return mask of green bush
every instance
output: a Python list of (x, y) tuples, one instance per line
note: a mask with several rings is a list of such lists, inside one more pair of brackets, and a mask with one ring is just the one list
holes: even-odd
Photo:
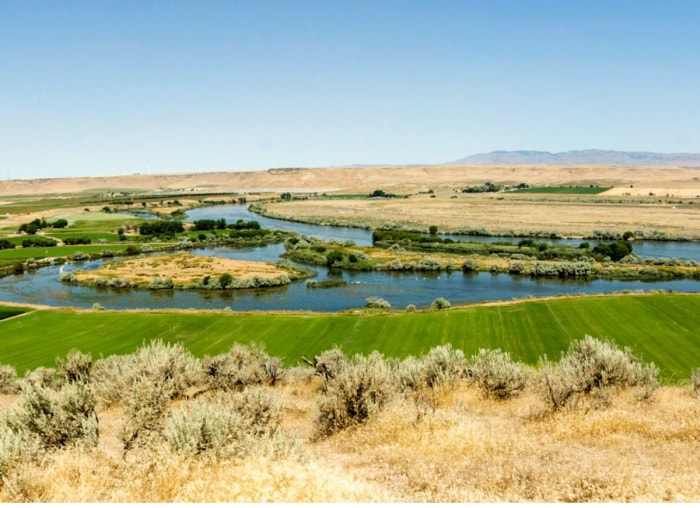
[(233, 277), (229, 274), (227, 273), (223, 273), (219, 278), (219, 283), (222, 288), (225, 289), (230, 286), (233, 281)]
[(479, 266), (477, 262), (472, 259), (468, 259), (463, 262), (462, 267), (462, 271), (466, 273), (470, 273), (479, 271)]
[(524, 364), (511, 360), (510, 354), (499, 349), (493, 350), (480, 349), (478, 354), (469, 359), (469, 376), (487, 397), (502, 399), (518, 396), (525, 389), (528, 378), (528, 370)]
[(445, 298), (439, 297), (434, 300), (431, 304), (431, 309), (438, 310), (447, 309), (451, 307), (451, 303), (447, 300)]
[(367, 297), (365, 300), (365, 307), (371, 308), (384, 309), (390, 309), (391, 305), (388, 301), (378, 297)]
[(210, 400), (198, 400), (184, 404), (170, 415), (166, 422), (166, 436), (172, 450), (192, 456), (210, 452), (219, 457), (226, 455), (243, 456), (248, 453), (256, 441), (270, 437), (278, 428), (282, 413), (282, 405), (272, 391), (262, 387), (251, 387), (239, 393), (218, 393)]

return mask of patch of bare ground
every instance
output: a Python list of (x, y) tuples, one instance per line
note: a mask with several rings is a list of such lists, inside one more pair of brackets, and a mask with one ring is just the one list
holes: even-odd
[(700, 235), (700, 207), (691, 205), (678, 206), (665, 203), (595, 202), (584, 200), (569, 201), (563, 200), (534, 201), (509, 198), (498, 199), (492, 197), (462, 197), (455, 199), (414, 197), (409, 199), (377, 199), (332, 201), (314, 200), (266, 203), (265, 208), (278, 216), (315, 222), (330, 221), (340, 224), (368, 226), (372, 228), (394, 226), (427, 231), (430, 225), (437, 225), (441, 232), (482, 229), (495, 233), (544, 231), (573, 236), (589, 234), (596, 230), (615, 232), (642, 230), (646, 232), (659, 231), (669, 234), (686, 235)]
[[(650, 401), (639, 402), (632, 391), (622, 391), (610, 398), (608, 406), (586, 411), (582, 409), (546, 415), (540, 401), (530, 395), (507, 401), (484, 400), (474, 388), (464, 386), (432, 392), (423, 398), (399, 398), (375, 419), (325, 439), (315, 439), (313, 427), (320, 384), (308, 378), (276, 387), (284, 402), (283, 430), (290, 436), (296, 433), (299, 450), (280, 459), (262, 453), (242, 459), (186, 459), (161, 448), (136, 450), (123, 455), (117, 434), (124, 417), (119, 407), (99, 411), (100, 445), (93, 451), (70, 449), (50, 453), (38, 463), (26, 463), (11, 472), (0, 487), (0, 501), (65, 502), (306, 502), (588, 502), (700, 502), (700, 477), (695, 473), (700, 456), (700, 402), (686, 387), (661, 387)], [(4, 405), (18, 397), (3, 397)]]
[(288, 274), (288, 271), (269, 263), (229, 259), (209, 256), (198, 256), (185, 253), (138, 258), (130, 258), (106, 264), (97, 269), (86, 272), (75, 272), (75, 276), (78, 282), (85, 283), (93, 281), (100, 276), (107, 279), (120, 278), (128, 279), (133, 283), (141, 284), (150, 282), (154, 278), (171, 279), (175, 285), (184, 284), (195, 281), (201, 281), (204, 276), (218, 277), (226, 273), (237, 279), (251, 279), (255, 277), (270, 279)]

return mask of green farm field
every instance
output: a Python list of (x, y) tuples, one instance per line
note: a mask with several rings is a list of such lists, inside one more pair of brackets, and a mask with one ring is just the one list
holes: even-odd
[(119, 312), (113, 311), (77, 312), (66, 310), (36, 310), (10, 320), (0, 321), (0, 364), (14, 365), (20, 374), (40, 366), (53, 366), (56, 356), (64, 356), (72, 347), (92, 354), (93, 358), (133, 352), (146, 341), (160, 338), (167, 342), (180, 342), (196, 355), (214, 355), (226, 351), (233, 342), (261, 342), (271, 355), (281, 357), (287, 365), (298, 364), (302, 355), (310, 358), (339, 344), (346, 353), (367, 353), (377, 350), (391, 357), (421, 356), (434, 346), (449, 343), (469, 356), (482, 348), (498, 348), (510, 352), (515, 359), (534, 365), (542, 355), (555, 361), (571, 341), (589, 335), (629, 347), (645, 361), (653, 361), (661, 370), (661, 378), (667, 383), (688, 380), (691, 370), (700, 367), (700, 343), (698, 339), (697, 318), (700, 313), (700, 295), (675, 295), (663, 294), (573, 298), (518, 302), (499, 305), (485, 305), (435, 312), (372, 314), (311, 314), (156, 312)]

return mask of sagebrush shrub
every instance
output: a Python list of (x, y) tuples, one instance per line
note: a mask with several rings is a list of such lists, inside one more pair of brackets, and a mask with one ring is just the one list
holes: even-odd
[(72, 383), (63, 386), (59, 392), (33, 384), (28, 384), (23, 387), (19, 406), (7, 416), (6, 423), (15, 433), (25, 432), (36, 440), (39, 446), (44, 449), (62, 448), (70, 444), (81, 444), (89, 448), (96, 446), (99, 436), (97, 416), (95, 410), (95, 399), (91, 389), (83, 384)]
[(22, 381), (22, 386), (26, 386), (29, 385), (47, 388), (52, 387), (55, 383), (55, 369), (51, 368), (39, 367), (31, 371), (27, 371)]
[(270, 357), (265, 351), (263, 346), (255, 344), (246, 345), (234, 343), (228, 352), (212, 357), (206, 357), (202, 363), (206, 382), (210, 389), (219, 390), (242, 390), (244, 387), (266, 383), (273, 385), (283, 376), (281, 361), (277, 358)]
[(604, 396), (607, 390), (618, 387), (639, 387), (642, 397), (649, 397), (660, 384), (658, 380), (659, 370), (653, 363), (644, 364), (627, 347), (621, 349), (613, 343), (586, 336), (583, 340), (572, 342), (567, 352), (562, 357), (557, 364), (553, 365), (545, 360), (540, 372), (542, 394), (554, 410), (573, 405), (582, 396)]
[(11, 394), (18, 393), (20, 389), (20, 385), (15, 368), (10, 365), (0, 365), (0, 393), (7, 394)]
[(196, 358), (179, 343), (171, 345), (159, 339), (139, 348), (134, 354), (118, 356), (111, 356), (105, 359), (101, 359), (96, 362), (91, 372), (93, 380), (97, 387), (96, 392), (102, 404), (116, 403), (127, 395), (132, 384), (139, 379), (148, 379), (153, 384), (161, 384), (169, 390), (168, 398), (173, 399), (181, 396), (185, 389), (202, 382), (201, 361)]
[(691, 373), (691, 387), (693, 391), (696, 396), (700, 397), (700, 369), (697, 369)]
[(133, 381), (122, 403), (125, 419), (124, 423), (118, 434), (126, 451), (133, 448), (135, 444), (142, 442), (149, 443), (152, 438), (158, 436), (163, 428), (166, 414), (171, 402), (171, 397), (175, 389), (173, 380), (165, 380), (155, 383), (151, 377), (141, 376)]
[(350, 360), (345, 355), (340, 348), (336, 346), (332, 349), (324, 352), (319, 355), (314, 357), (314, 366), (316, 374), (320, 376), (325, 381), (335, 378), (338, 375), (350, 364)]
[(407, 358), (398, 365), (397, 374), (401, 387), (414, 389), (433, 388), (444, 385), (448, 386), (465, 377), (467, 364), (463, 351), (454, 348), (449, 344), (433, 347), (426, 355), (418, 359), (411, 357)]
[(23, 457), (27, 457), (31, 455), (30, 450), (30, 439), (24, 431), (19, 430), (15, 430), (9, 426), (4, 421), (0, 421), (0, 478), (8, 474), (11, 468), (21, 461)]
[(368, 356), (356, 355), (351, 363), (343, 368), (332, 378), (328, 380), (325, 392), (319, 399), (319, 417), (317, 421), (317, 429), (320, 435), (329, 435), (346, 428), (361, 423), (374, 416), (386, 405), (396, 392), (397, 385), (395, 377), (388, 363), (381, 354), (375, 351)]
[(172, 450), (189, 455), (198, 455), (209, 452), (219, 456), (226, 455), (243, 456), (247, 454), (258, 440), (272, 436), (281, 421), (281, 404), (270, 390), (262, 387), (253, 387), (237, 393), (226, 392), (217, 394), (211, 399), (198, 399), (183, 405), (169, 416), (166, 423), (166, 436)]
[(85, 383), (89, 382), (92, 365), (92, 358), (90, 354), (84, 354), (77, 350), (73, 349), (67, 355), (65, 361), (61, 357), (56, 358), (56, 375), (60, 383), (69, 383), (78, 382)]
[(512, 360), (508, 352), (503, 352), (499, 349), (493, 350), (480, 349), (478, 354), (469, 359), (469, 376), (477, 385), (486, 396), (502, 399), (518, 396), (526, 386), (529, 372), (524, 364)]

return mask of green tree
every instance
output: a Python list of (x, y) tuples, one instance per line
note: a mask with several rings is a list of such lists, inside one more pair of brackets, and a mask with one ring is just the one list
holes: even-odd
[(223, 273), (219, 278), (219, 282), (222, 288), (226, 288), (233, 282), (233, 278), (230, 274), (226, 273)]

